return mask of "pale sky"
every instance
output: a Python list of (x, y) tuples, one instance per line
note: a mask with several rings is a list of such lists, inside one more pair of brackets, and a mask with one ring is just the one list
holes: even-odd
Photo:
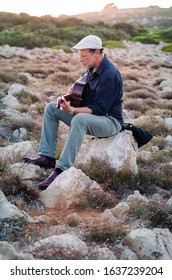
[(103, 9), (106, 4), (113, 3), (120, 9), (127, 8), (147, 7), (156, 5), (163, 8), (168, 8), (172, 6), (172, 0), (117, 0), (113, 1), (109, 0), (88, 0), (84, 1), (78, 0), (0, 0), (0, 11), (4, 11), (9, 12), (16, 13), (18, 14), (22, 12), (37, 16), (46, 15), (50, 15), (57, 16), (61, 14), (70, 15), (74, 15), (80, 13), (88, 12), (93, 11), (99, 11)]

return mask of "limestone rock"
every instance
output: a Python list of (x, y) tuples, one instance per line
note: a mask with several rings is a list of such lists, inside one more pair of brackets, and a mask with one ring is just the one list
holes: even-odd
[(31, 164), (27, 164), (20, 162), (18, 163), (12, 164), (10, 167), (10, 171), (13, 173), (18, 175), (19, 176), (21, 180), (32, 180), (39, 179), (41, 176), (43, 172), (43, 170), (38, 166)]
[(27, 126), (34, 126), (35, 122), (31, 116), (25, 113), (22, 113), (17, 110), (11, 107), (18, 105), (17, 99), (13, 95), (9, 95), (2, 99), (2, 100), (8, 107), (5, 109), (1, 109), (0, 131), (0, 135), (7, 139), (14, 141), (14, 138), (16, 139), (13, 134), (14, 131), (17, 126), (20, 130), (23, 126), (23, 128)]
[(133, 251), (141, 258), (139, 259), (164, 260), (171, 260), (172, 258), (172, 233), (167, 229), (155, 228), (152, 230), (150, 229), (145, 228), (141, 229), (137, 229), (130, 232), (124, 239), (124, 243), (128, 245), (131, 249)]
[(7, 218), (11, 219), (15, 219), (19, 218), (24, 217), (23, 213), (14, 205), (9, 202), (6, 198), (2, 191), (0, 189), (0, 219), (4, 219)]
[(17, 143), (16, 143), (9, 145), (5, 147), (0, 147), (0, 159), (3, 160), (9, 160), (12, 162), (16, 161), (16, 159), (20, 159), (24, 156), (26, 155), (33, 156), (38, 153), (38, 143), (35, 141), (25, 141)]
[(171, 129), (172, 127), (172, 118), (165, 118), (165, 126), (167, 129)]
[(4, 46), (0, 46), (0, 56), (4, 57), (5, 58), (9, 58), (7, 59), (18, 56), (21, 57), (28, 59), (35, 59), (34, 56), (31, 56), (28, 51), (27, 52), (25, 48), (12, 47), (8, 45), (2, 45)]
[(168, 147), (169, 146), (172, 146), (172, 136), (170, 135), (169, 135), (165, 138), (167, 142)]
[(1, 99), (2, 103), (8, 106), (9, 107), (13, 108), (14, 107), (20, 105), (20, 103), (17, 99), (17, 98), (11, 95), (9, 95)]
[(139, 205), (147, 205), (148, 201), (148, 199), (146, 197), (142, 196), (138, 190), (136, 190), (133, 195), (131, 195), (125, 200), (127, 201), (123, 201), (116, 205), (114, 208), (110, 209), (110, 210), (113, 214), (116, 217), (121, 218), (127, 215), (131, 208), (136, 207), (137, 207), (139, 203)]
[(90, 165), (92, 157), (101, 161), (104, 161), (117, 171), (125, 168), (132, 171), (133, 173), (137, 173), (138, 169), (136, 161), (137, 153), (138, 147), (137, 149), (137, 144), (129, 131), (123, 131), (114, 136), (106, 138), (97, 139), (97, 138), (86, 144), (82, 146), (80, 151), (77, 157), (75, 165), (76, 167), (84, 165)]
[(122, 252), (121, 257), (120, 255), (120, 260), (138, 260), (138, 256), (131, 250), (126, 246), (125, 246), (123, 251)]
[(14, 138), (16, 142), (23, 141), (27, 139), (27, 130), (25, 128), (21, 127), (22, 128), (16, 129), (13, 133), (13, 138)]
[(94, 181), (93, 181), (80, 170), (79, 170), (74, 167), (72, 167), (66, 171), (65, 171), (58, 176), (45, 191), (40, 192), (40, 199), (43, 203), (45, 207), (50, 208), (67, 209), (71, 207), (78, 206), (85, 206), (89, 204), (87, 196), (90, 197), (91, 194), (102, 199), (103, 194), (105, 197), (105, 194), (98, 184)]
[(20, 94), (24, 91), (28, 91), (27, 87), (23, 85), (19, 84), (12, 84), (9, 89), (8, 91), (8, 95), (16, 96), (16, 95)]
[(29, 248), (29, 252), (33, 254), (36, 258), (50, 259), (63, 260), (68, 260), (72, 259), (73, 260), (80, 259), (84, 258), (87, 254), (88, 252), (88, 248), (86, 244), (81, 239), (74, 235), (68, 234), (63, 234), (59, 235), (54, 235), (49, 237), (45, 239), (43, 239), (35, 243)]
[(17, 252), (13, 246), (9, 243), (5, 241), (1, 241), (0, 244), (0, 260), (32, 260), (34, 259), (32, 255), (30, 254)]
[(172, 197), (170, 198), (169, 198), (166, 204), (166, 210), (169, 211), (170, 214), (172, 214)]
[(110, 250), (106, 247), (102, 248), (98, 247), (96, 247), (92, 250), (90, 258), (96, 260), (114, 260), (118, 259), (116, 257), (111, 250)]

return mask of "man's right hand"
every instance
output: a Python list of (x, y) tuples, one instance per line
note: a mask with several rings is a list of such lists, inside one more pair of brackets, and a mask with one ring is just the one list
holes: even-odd
[(60, 104), (63, 102), (62, 97), (63, 96), (59, 96), (54, 102), (54, 106), (59, 109), (60, 108)]

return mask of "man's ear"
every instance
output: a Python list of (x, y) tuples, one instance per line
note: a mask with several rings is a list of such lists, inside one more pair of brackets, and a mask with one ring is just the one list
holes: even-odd
[(95, 54), (100, 54), (100, 50), (96, 49), (95, 52)]

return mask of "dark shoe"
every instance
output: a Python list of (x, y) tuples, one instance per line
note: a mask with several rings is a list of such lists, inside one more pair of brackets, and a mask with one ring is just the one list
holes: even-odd
[(40, 166), (40, 167), (49, 168), (54, 168), (55, 166), (55, 160), (54, 158), (50, 158), (45, 156), (39, 156), (38, 158), (34, 158), (24, 157), (23, 160), (24, 162), (29, 163)]
[(45, 190), (55, 179), (55, 178), (63, 172), (64, 171), (58, 168), (53, 172), (52, 172), (48, 178), (43, 181), (44, 182), (39, 183), (38, 188), (41, 190)]

